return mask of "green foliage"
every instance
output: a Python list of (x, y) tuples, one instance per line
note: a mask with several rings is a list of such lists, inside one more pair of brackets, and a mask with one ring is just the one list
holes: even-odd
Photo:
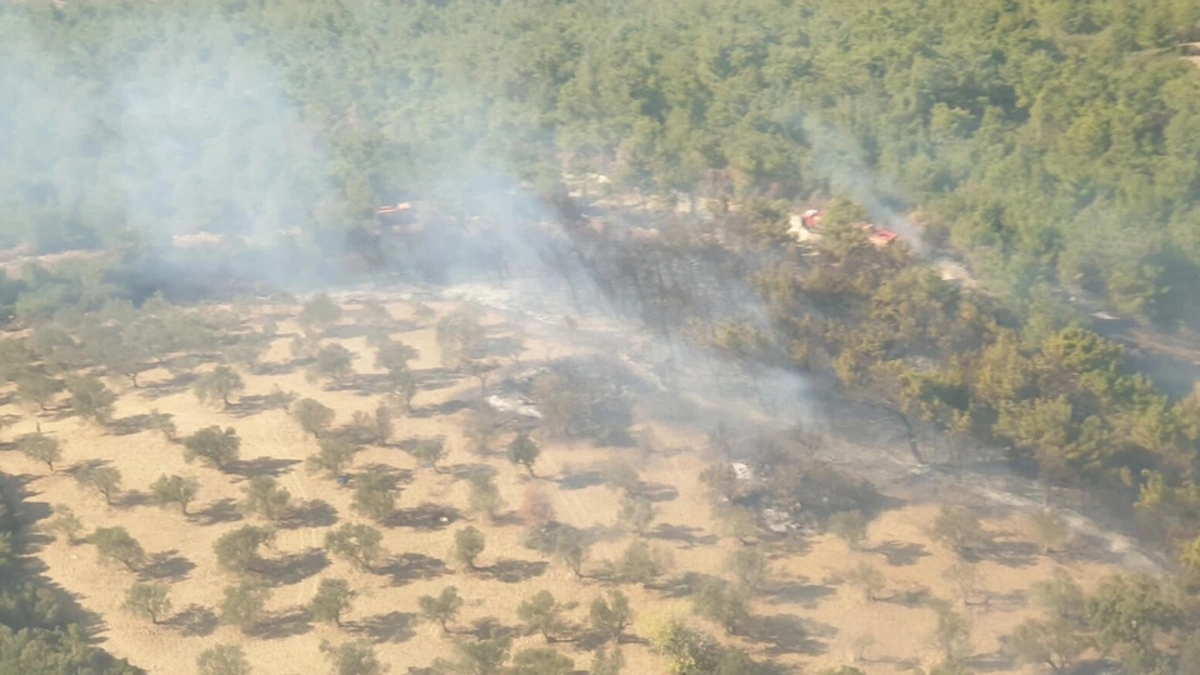
[(942, 543), (959, 553), (967, 552), (985, 543), (983, 526), (978, 517), (965, 507), (955, 507), (943, 505), (935, 519), (932, 528), (931, 535), (934, 540)]
[(350, 642), (337, 646), (325, 641), (320, 644), (320, 649), (332, 663), (334, 675), (381, 675), (388, 670), (379, 660), (375, 653), (373, 646), (369, 642), (363, 641)]
[(574, 671), (574, 661), (559, 652), (552, 649), (535, 649), (523, 649), (513, 656), (512, 664), (506, 671), (512, 675), (568, 675)]
[(484, 330), (481, 323), (483, 313), (481, 307), (468, 303), (460, 306), (440, 320), (436, 327), (436, 340), (441, 353), (442, 364), (447, 368), (458, 369), (468, 364), (477, 351), (484, 336)]
[(270, 589), (257, 582), (245, 580), (236, 585), (226, 587), (219, 609), (219, 620), (222, 624), (240, 627), (244, 632), (252, 628), (260, 622), (264, 615), (266, 601), (270, 596)]
[(472, 570), (476, 569), (476, 560), (485, 548), (486, 542), (482, 532), (473, 526), (468, 526), (455, 533), (455, 558)]
[(353, 373), (354, 354), (345, 347), (339, 344), (330, 344), (320, 348), (315, 356), (315, 360), (308, 370), (309, 379), (313, 381), (324, 379), (333, 383), (342, 383)]
[(381, 473), (363, 473), (355, 476), (354, 483), (353, 508), (358, 512), (380, 523), (386, 523), (395, 511), (396, 498), (398, 490), (392, 477)]
[(580, 530), (570, 527), (561, 527), (555, 534), (553, 554), (574, 573), (577, 579), (582, 579), (582, 566), (589, 556), (591, 543), (587, 536)]
[(621, 522), (627, 525), (639, 534), (644, 534), (647, 529), (657, 515), (654, 505), (651, 501), (643, 497), (627, 494), (622, 497), (618, 517)]
[(670, 550), (658, 545), (652, 545), (642, 540), (636, 540), (626, 548), (617, 564), (617, 571), (626, 582), (633, 583), (639, 583), (645, 586), (668, 571), (673, 567), (673, 557)]
[(259, 515), (269, 521), (277, 521), (283, 518), (288, 514), (291, 495), (287, 489), (279, 485), (277, 480), (269, 475), (259, 475), (253, 477), (242, 489), (244, 497), (239, 507), (244, 513)]
[(761, 588), (768, 579), (770, 574), (768, 561), (760, 549), (743, 547), (732, 552), (726, 562), (726, 568), (747, 591), (754, 592)]
[(942, 601), (932, 601), (931, 606), (937, 616), (937, 623), (931, 639), (932, 646), (941, 651), (947, 661), (953, 663), (960, 663), (972, 654), (972, 649), (970, 641), (971, 631), (971, 625), (967, 618), (953, 610), (948, 602)]
[(593, 629), (610, 641), (619, 643), (625, 631), (633, 622), (634, 614), (627, 596), (619, 590), (614, 589), (593, 599), (589, 609), (589, 620)]
[(214, 542), (214, 551), (221, 568), (237, 574), (243, 574), (252, 571), (261, 564), (260, 547), (274, 541), (276, 532), (268, 528), (247, 525), (226, 533)]
[(440, 473), (437, 463), (445, 457), (446, 451), (444, 438), (440, 437), (415, 439), (412, 444), (410, 452), (416, 458), (423, 464), (430, 466), (435, 472)]
[(195, 382), (194, 391), (198, 400), (203, 403), (210, 403), (221, 402), (223, 407), (228, 407), (230, 396), (238, 394), (244, 390), (245, 384), (240, 374), (231, 367), (224, 365), (219, 365), (211, 371), (199, 377)]
[(692, 597), (693, 607), (698, 615), (718, 623), (730, 634), (737, 633), (738, 628), (749, 616), (746, 592), (719, 579), (703, 583)]
[(614, 644), (611, 647), (606, 645), (599, 648), (595, 653), (592, 664), (588, 672), (589, 675), (620, 675), (621, 671), (624, 667), (624, 656), (619, 646)]
[(308, 300), (304, 305), (298, 319), (302, 326), (308, 329), (318, 329), (322, 330), (337, 322), (341, 317), (343, 312), (341, 306), (325, 293), (318, 293)]
[(1020, 663), (1035, 666), (1048, 666), (1056, 672), (1069, 671), (1090, 645), (1090, 641), (1080, 632), (1079, 628), (1060, 620), (1047, 622), (1036, 620), (1028, 620), (1017, 627), (1007, 640), (1005, 646), (1010, 655)]
[(512, 638), (508, 636), (498, 636), (487, 639), (472, 641), (461, 641), (455, 644), (456, 659), (445, 666), (449, 671), (463, 675), (496, 675), (501, 672), (504, 664), (508, 659), (512, 644)]
[(527, 433), (521, 433), (510, 443), (507, 449), (507, 458), (514, 465), (524, 465), (530, 477), (534, 477), (533, 466), (540, 454), (540, 449)]
[(62, 453), (57, 439), (46, 435), (39, 432), (25, 435), (17, 439), (17, 446), (24, 455), (32, 460), (46, 464), (49, 471), (54, 472), (54, 463), (61, 459)]
[(113, 498), (121, 488), (122, 478), (120, 471), (116, 468), (108, 465), (93, 466), (89, 465), (77, 470), (74, 475), (75, 480), (82, 486), (94, 489), (104, 498), (106, 504), (111, 505)]
[(323, 578), (320, 583), (316, 594), (309, 604), (308, 609), (309, 614), (314, 621), (332, 623), (340, 627), (342, 614), (349, 609), (351, 602), (355, 595), (347, 581), (341, 579)]
[(652, 629), (647, 637), (653, 650), (668, 659), (670, 666), (670, 672), (674, 675), (695, 675), (716, 671), (721, 657), (720, 647), (711, 636), (698, 632), (679, 620), (673, 618)]
[(46, 411), (55, 397), (64, 387), (63, 381), (30, 369), (23, 369), (18, 372), (14, 378), (17, 386), (16, 394), (19, 399), (38, 408), (42, 412)]
[(124, 527), (117, 527), (98, 528), (90, 535), (89, 541), (95, 545), (98, 553), (102, 559), (111, 560), (121, 564), (130, 571), (137, 571), (145, 564), (146, 556), (140, 544)]
[(184, 460), (190, 463), (198, 459), (207, 464), (221, 471), (225, 471), (240, 458), (241, 440), (233, 426), (222, 429), (218, 426), (214, 425), (199, 430), (182, 440), (184, 448)]
[(82, 521), (71, 508), (61, 504), (56, 504), (53, 508), (53, 517), (42, 527), (46, 532), (56, 535), (65, 537), (70, 545), (75, 545), (79, 540), (77, 535), (85, 529)]
[(156, 625), (170, 613), (171, 603), (168, 597), (169, 589), (165, 584), (157, 583), (135, 583), (127, 592), (123, 607), (132, 614), (149, 620)]
[(371, 571), (383, 554), (383, 550), (381, 546), (382, 534), (376, 529), (364, 524), (356, 524), (346, 523), (333, 530), (327, 531), (325, 537), (325, 548), (335, 555), (347, 559), (365, 571)]
[(173, 503), (178, 504), (182, 514), (187, 515), (187, 507), (195, 499), (200, 486), (199, 481), (193, 477), (183, 477), (176, 475), (169, 476), (161, 475), (150, 487), (151, 496), (159, 506), (165, 507)]
[(308, 457), (306, 464), (310, 471), (325, 471), (330, 478), (335, 478), (343, 474), (353, 461), (355, 456), (362, 448), (341, 438), (328, 437), (318, 439), (319, 452)]
[(846, 581), (860, 589), (867, 600), (874, 601), (878, 599), (878, 594), (886, 587), (886, 580), (878, 568), (868, 563), (864, 562), (846, 573)]
[(438, 596), (419, 596), (418, 601), (418, 606), (425, 619), (438, 622), (444, 632), (448, 631), (447, 624), (456, 618), (464, 602), (458, 595), (456, 587), (451, 586), (443, 589)]
[(1034, 513), (1031, 517), (1031, 523), (1034, 529), (1035, 539), (1043, 553), (1047, 553), (1063, 545), (1070, 536), (1070, 528), (1063, 516), (1047, 508)]
[(330, 408), (311, 398), (305, 398), (296, 402), (292, 411), (292, 415), (297, 421), (305, 432), (318, 437), (329, 428), (335, 416), (335, 412)]
[(70, 395), (69, 402), (71, 409), (81, 416), (100, 424), (106, 424), (112, 417), (113, 407), (117, 399), (116, 394), (109, 390), (99, 378), (88, 376), (71, 376), (66, 379), (66, 387)]
[(484, 514), (491, 519), (495, 518), (499, 510), (506, 505), (502, 498), (491, 474), (483, 471), (475, 471), (466, 476), (470, 486), (469, 501), (469, 506), (472, 512)]
[(866, 535), (867, 521), (860, 511), (844, 511), (833, 514), (828, 520), (828, 530), (845, 541), (851, 549), (857, 549)]
[(524, 600), (517, 606), (517, 616), (528, 633), (540, 633), (547, 642), (553, 642), (556, 636), (562, 633), (568, 627), (562, 613), (575, 607), (576, 603), (559, 603), (548, 590), (541, 590), (531, 597)]
[(234, 645), (217, 645), (202, 652), (197, 659), (198, 675), (249, 675), (252, 671), (241, 647)]
[(1184, 627), (1184, 615), (1180, 609), (1164, 597), (1157, 581), (1150, 578), (1116, 576), (1104, 579), (1086, 602), (1085, 609), (1089, 624), (1094, 628), (1098, 645), (1106, 652), (1116, 654), (1125, 668), (1130, 672), (1149, 673), (1163, 672), (1170, 658), (1159, 649), (1160, 636), (1174, 633)]

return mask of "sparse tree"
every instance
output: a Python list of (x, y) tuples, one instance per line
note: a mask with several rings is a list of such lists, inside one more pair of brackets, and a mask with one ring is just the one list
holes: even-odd
[(570, 675), (574, 670), (574, 661), (554, 649), (525, 649), (515, 654), (511, 665), (506, 672), (510, 675)]
[(643, 540), (636, 540), (629, 545), (623, 553), (617, 566), (619, 572), (625, 581), (632, 583), (641, 583), (644, 587), (658, 577), (666, 573), (673, 565), (673, 557), (669, 549), (657, 545), (653, 546)]
[(124, 527), (117, 526), (108, 528), (97, 528), (88, 539), (97, 547), (97, 551), (101, 558), (119, 562), (131, 571), (136, 571), (144, 565), (146, 557), (143, 549), (138, 541), (130, 535)]
[(191, 463), (197, 459), (223, 472), (240, 458), (240, 438), (233, 426), (223, 429), (215, 425), (203, 428), (183, 439), (185, 461)]
[(222, 535), (214, 544), (214, 550), (219, 565), (224, 569), (233, 573), (242, 574), (254, 570), (262, 561), (259, 552), (261, 547), (274, 541), (275, 531), (268, 528), (247, 525)]
[(502, 671), (503, 665), (508, 659), (513, 639), (507, 635), (501, 635), (487, 639), (470, 642), (462, 641), (456, 643), (455, 648), (456, 660), (449, 664), (442, 664), (435, 662), (435, 666), (447, 666), (452, 672), (464, 675), (499, 675)]
[(371, 571), (383, 553), (381, 545), (382, 535), (378, 530), (367, 525), (345, 523), (335, 530), (327, 531), (325, 539), (325, 547), (333, 554), (351, 561), (365, 571)]
[(846, 574), (847, 581), (861, 590), (867, 600), (874, 601), (878, 599), (878, 594), (882, 591), (886, 584), (885, 578), (878, 568), (868, 563), (863, 562)]
[(498, 511), (504, 507), (504, 502), (491, 475), (482, 471), (478, 471), (468, 475), (468, 481), (470, 485), (469, 506), (473, 512), (485, 514), (489, 519), (494, 519)]
[(325, 578), (321, 580), (316, 594), (308, 606), (308, 612), (313, 620), (321, 622), (332, 623), (339, 627), (342, 627), (341, 618), (342, 614), (348, 609), (355, 594), (349, 586), (348, 582), (342, 579)]
[(306, 398), (298, 401), (294, 404), (292, 415), (297, 421), (305, 432), (311, 434), (315, 437), (320, 437), (331, 425), (335, 416), (334, 410), (311, 398)]
[(485, 548), (486, 542), (483, 533), (473, 526), (468, 526), (455, 533), (455, 558), (472, 570), (477, 569), (476, 560)]
[(364, 641), (357, 641), (335, 646), (327, 641), (323, 641), (319, 648), (325, 654), (333, 666), (334, 675), (381, 675), (388, 672), (388, 668), (380, 662), (371, 643)]
[(625, 663), (624, 657), (623, 653), (618, 645), (610, 646), (605, 645), (596, 650), (588, 675), (620, 675)]
[(574, 528), (564, 527), (557, 534), (555, 541), (555, 556), (566, 565), (575, 574), (576, 578), (582, 579), (581, 567), (589, 555), (590, 543), (584, 533)]
[(398, 341), (389, 341), (378, 348), (374, 361), (375, 368), (386, 371), (390, 374), (394, 372), (409, 370), (409, 362), (419, 356), (418, 351), (410, 346)]
[(114, 467), (106, 465), (102, 466), (89, 466), (75, 473), (75, 479), (80, 485), (94, 489), (102, 495), (107, 505), (111, 505), (113, 498), (120, 490), (122, 479), (120, 471)]
[(745, 593), (723, 581), (712, 581), (702, 584), (692, 599), (694, 608), (697, 614), (716, 622), (730, 634), (735, 634), (738, 627), (749, 615)]
[(857, 550), (866, 536), (867, 522), (860, 511), (855, 510), (851, 511), (844, 511), (833, 514), (828, 520), (828, 530), (845, 541), (852, 550)]
[(652, 502), (643, 497), (626, 494), (621, 501), (621, 508), (618, 516), (619, 521), (630, 527), (640, 535), (644, 533), (656, 516), (656, 510)]
[(433, 469), (435, 473), (441, 473), (437, 463), (445, 457), (446, 451), (444, 437), (438, 437), (415, 439), (412, 445), (411, 454), (423, 464), (427, 465)]
[(742, 548), (733, 552), (727, 560), (726, 567), (743, 587), (749, 591), (756, 591), (763, 586), (769, 576), (768, 563), (766, 559), (758, 548)]
[(167, 585), (160, 583), (134, 583), (127, 592), (123, 607), (132, 614), (149, 620), (156, 625), (170, 613), (171, 603), (168, 597), (169, 589)]
[(443, 589), (438, 596), (422, 596), (418, 598), (418, 605), (423, 617), (428, 620), (438, 622), (444, 633), (448, 631), (447, 623), (456, 618), (464, 602), (458, 595), (456, 587), (450, 586)]
[(178, 433), (177, 428), (173, 420), (173, 416), (168, 413), (163, 413), (157, 408), (153, 408), (149, 414), (149, 420), (148, 425), (150, 429), (157, 431), (162, 434), (167, 441), (175, 441)]
[(222, 624), (236, 626), (245, 631), (258, 624), (264, 613), (265, 604), (270, 595), (269, 588), (257, 582), (244, 580), (236, 585), (227, 587), (224, 591), (224, 597), (220, 605), (219, 619)]
[(63, 381), (32, 369), (25, 368), (18, 371), (14, 378), (17, 387), (16, 392), (17, 398), (42, 412), (46, 411), (58, 393), (62, 391), (64, 387)]
[(1070, 536), (1070, 529), (1068, 524), (1060, 513), (1047, 509), (1043, 509), (1031, 515), (1030, 521), (1034, 534), (1035, 540), (1043, 554), (1047, 554), (1062, 546)]
[(241, 647), (233, 645), (218, 645), (202, 652), (197, 659), (198, 675), (250, 675), (251, 669), (249, 664)]
[(494, 372), (501, 366), (494, 360), (470, 359), (464, 363), (464, 368), (468, 375), (476, 379), (480, 385), (480, 397), (486, 394), (487, 382), (493, 372)]
[(165, 507), (171, 504), (178, 504), (182, 514), (187, 515), (187, 507), (195, 498), (199, 489), (199, 482), (196, 478), (174, 475), (168, 476), (162, 475), (149, 487), (153, 499), (161, 507)]
[(530, 477), (535, 477), (533, 466), (542, 451), (527, 433), (520, 433), (509, 445), (507, 451), (508, 460), (515, 465), (521, 465), (525, 467)]
[(607, 640), (619, 643), (625, 630), (633, 623), (634, 614), (627, 596), (619, 590), (614, 589), (595, 598), (590, 605), (589, 618), (592, 628), (603, 636)]
[(339, 435), (355, 444), (364, 445), (376, 443), (378, 439), (376, 432), (375, 421), (371, 415), (363, 411), (354, 411), (350, 421), (343, 429)]
[(517, 613), (518, 619), (523, 623), (527, 632), (541, 634), (546, 642), (553, 642), (556, 636), (562, 633), (567, 625), (561, 614), (574, 608), (577, 603), (559, 603), (548, 590), (542, 590), (518, 604)]
[(1086, 624), (1086, 607), (1083, 589), (1068, 571), (1062, 568), (1057, 568), (1050, 579), (1034, 584), (1032, 594), (1037, 603), (1055, 620), (1062, 621), (1080, 628)]
[(288, 514), (290, 501), (290, 492), (285, 488), (279, 485), (277, 480), (269, 475), (254, 476), (242, 489), (244, 497), (240, 506), (243, 513), (260, 516), (271, 522), (280, 520)]
[(932, 533), (932, 538), (936, 541), (943, 543), (959, 553), (967, 552), (979, 546), (985, 541), (983, 527), (977, 516), (965, 507), (957, 507), (943, 506), (933, 524)]
[(417, 378), (413, 372), (406, 367), (397, 369), (389, 369), (386, 374), (386, 382), (388, 386), (388, 390), (394, 400), (398, 402), (404, 412), (412, 412), (412, 402), (419, 390)]
[(311, 381), (322, 379), (339, 384), (345, 381), (353, 372), (353, 364), (354, 354), (345, 347), (339, 344), (330, 344), (320, 348), (316, 354), (315, 360), (308, 370), (308, 376)]
[(319, 293), (306, 302), (298, 318), (299, 323), (307, 330), (316, 330), (323, 331), (337, 322), (342, 317), (342, 307), (325, 293)]
[(240, 374), (231, 367), (224, 365), (219, 365), (211, 371), (199, 377), (194, 386), (194, 391), (197, 398), (201, 403), (213, 403), (220, 401), (226, 409), (229, 405), (230, 396), (238, 394), (244, 390), (245, 384)]
[(364, 473), (356, 476), (355, 481), (353, 508), (360, 513), (380, 523), (384, 523), (394, 514), (397, 494), (397, 490), (394, 479), (390, 476), (380, 473)]
[(1019, 663), (1036, 666), (1048, 666), (1055, 672), (1069, 671), (1073, 667), (1077, 660), (1090, 646), (1090, 641), (1083, 635), (1078, 628), (1060, 620), (1054, 620), (1047, 622), (1036, 620), (1028, 620), (1017, 627), (1006, 641), (1005, 646), (1007, 652)]
[(307, 465), (310, 471), (325, 471), (331, 478), (335, 478), (343, 473), (351, 464), (355, 455), (359, 452), (361, 448), (342, 439), (333, 437), (319, 439), (319, 453), (310, 456), (307, 460)]
[(50, 472), (54, 472), (54, 463), (60, 461), (62, 456), (61, 448), (57, 439), (39, 432), (21, 436), (17, 441), (18, 447), (25, 456), (32, 460), (46, 464)]
[(949, 603), (945, 601), (932, 601), (930, 605), (937, 615), (937, 624), (932, 639), (933, 646), (940, 650), (948, 662), (961, 662), (971, 655), (972, 649), (970, 642), (971, 627), (969, 621), (962, 615), (954, 611)]
[(79, 542), (78, 535), (84, 528), (82, 521), (69, 506), (58, 504), (53, 506), (53, 516), (44, 527), (45, 532), (55, 535), (65, 537), (69, 545), (74, 545)]
[(77, 414), (98, 424), (105, 424), (112, 419), (113, 407), (117, 399), (116, 394), (107, 388), (100, 379), (92, 376), (75, 376), (67, 378), (66, 385), (70, 396), (69, 405)]

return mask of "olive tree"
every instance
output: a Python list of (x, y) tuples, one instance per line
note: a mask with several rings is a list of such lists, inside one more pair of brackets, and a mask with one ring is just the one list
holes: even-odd
[(79, 542), (78, 535), (84, 528), (83, 523), (70, 507), (57, 503), (53, 508), (53, 516), (43, 527), (44, 531), (53, 535), (65, 537), (69, 545), (74, 545)]
[(111, 505), (114, 496), (119, 492), (122, 481), (121, 473), (117, 468), (110, 466), (88, 466), (76, 472), (75, 479), (81, 486), (93, 488), (103, 496), (106, 504)]
[(577, 579), (583, 579), (581, 570), (583, 564), (589, 557), (591, 543), (585, 534), (576, 528), (566, 527), (560, 529), (555, 539), (554, 555), (573, 572)]
[(378, 659), (373, 647), (369, 642), (363, 641), (350, 642), (336, 646), (327, 641), (323, 641), (318, 649), (325, 654), (332, 664), (334, 675), (381, 675), (388, 670)]
[(218, 538), (214, 545), (214, 550), (219, 566), (228, 571), (240, 574), (251, 571), (262, 562), (259, 552), (261, 547), (274, 541), (275, 531), (268, 528), (247, 525), (235, 530), (230, 531)]
[(323, 330), (334, 324), (341, 318), (343, 311), (340, 305), (325, 293), (320, 293), (307, 300), (298, 318), (299, 323), (307, 330)]
[(332, 554), (349, 560), (365, 571), (371, 571), (383, 553), (381, 545), (382, 535), (378, 530), (367, 525), (345, 523), (335, 530), (327, 531), (325, 538), (325, 546)]
[(464, 603), (463, 599), (458, 595), (456, 587), (450, 586), (443, 589), (438, 596), (422, 596), (418, 598), (418, 606), (424, 618), (431, 621), (436, 621), (441, 627), (443, 632), (448, 632), (448, 622), (455, 619)]
[(507, 457), (511, 464), (524, 466), (530, 477), (534, 477), (533, 466), (540, 454), (540, 449), (527, 433), (520, 433), (509, 445), (507, 451)]
[(316, 594), (309, 604), (307, 609), (312, 619), (321, 622), (332, 623), (339, 627), (342, 627), (341, 618), (342, 614), (348, 609), (355, 594), (350, 588), (347, 580), (326, 578), (321, 580)]
[(291, 414), (305, 432), (318, 437), (329, 428), (335, 417), (335, 411), (315, 400), (310, 398), (305, 398), (295, 402)]
[(112, 417), (114, 405), (117, 399), (116, 394), (107, 388), (100, 379), (92, 376), (73, 376), (66, 379), (66, 386), (70, 396), (69, 403), (72, 410), (82, 417), (98, 424), (106, 424)]
[(511, 666), (506, 671), (508, 675), (570, 675), (574, 670), (574, 661), (568, 657), (553, 649), (543, 648), (532, 648), (522, 650), (514, 655)]
[(394, 514), (397, 492), (394, 479), (390, 476), (380, 473), (365, 473), (356, 476), (353, 503), (353, 508), (360, 513), (380, 523), (384, 523)]
[(166, 584), (158, 583), (135, 583), (127, 592), (123, 607), (132, 614), (149, 620), (156, 625), (170, 613), (171, 603), (168, 597), (169, 589)]
[(335, 383), (343, 383), (353, 372), (353, 366), (354, 354), (345, 347), (339, 344), (330, 344), (320, 348), (316, 354), (314, 361), (307, 371), (308, 380), (315, 381), (322, 379)]
[(223, 472), (240, 458), (240, 438), (233, 426), (223, 429), (215, 425), (197, 431), (191, 435), (183, 439), (185, 461), (190, 463), (198, 459), (207, 464)]
[(260, 516), (265, 519), (272, 522), (280, 520), (288, 514), (291, 495), (287, 489), (279, 485), (278, 480), (269, 475), (260, 475), (252, 478), (242, 489), (244, 497), (240, 507), (243, 513)]
[(18, 447), (23, 454), (30, 459), (45, 464), (50, 472), (54, 472), (54, 463), (61, 460), (62, 452), (58, 440), (39, 432), (21, 436), (17, 441)]
[(233, 645), (217, 645), (202, 652), (197, 659), (198, 675), (249, 675), (252, 671), (241, 647)]
[(546, 642), (552, 642), (566, 629), (567, 625), (562, 615), (577, 606), (577, 603), (559, 603), (548, 590), (542, 590), (518, 604), (517, 613), (518, 619), (523, 623), (527, 632), (541, 634)]
[(224, 596), (220, 604), (219, 620), (222, 624), (236, 626), (245, 631), (258, 624), (263, 616), (266, 602), (270, 596), (269, 588), (259, 583), (251, 581), (244, 581), (228, 587), (224, 590)]
[(735, 634), (738, 628), (749, 616), (745, 591), (733, 586), (722, 580), (703, 583), (692, 598), (694, 609), (698, 615), (716, 622), (730, 634)]
[(195, 498), (199, 489), (199, 481), (193, 477), (183, 477), (176, 475), (167, 476), (162, 474), (150, 487), (151, 496), (159, 506), (164, 507), (174, 503), (179, 505), (180, 511), (183, 515), (187, 515), (187, 507)]
[(633, 622), (634, 614), (627, 596), (619, 590), (613, 590), (596, 597), (591, 603), (589, 611), (589, 620), (593, 629), (610, 641), (619, 642), (624, 632)]
[(733, 552), (726, 561), (726, 568), (744, 588), (750, 591), (756, 591), (763, 586), (769, 576), (768, 563), (765, 557), (758, 548), (742, 548)]
[(455, 558), (472, 570), (477, 569), (476, 560), (485, 548), (486, 542), (482, 532), (473, 526), (468, 526), (455, 533)]
[(198, 400), (203, 403), (210, 403), (221, 402), (222, 406), (228, 408), (230, 396), (238, 394), (244, 390), (245, 384), (240, 374), (231, 367), (224, 365), (219, 365), (211, 371), (199, 377), (194, 386), (194, 391)]
[(445, 439), (440, 437), (416, 439), (412, 444), (410, 453), (423, 464), (432, 468), (435, 473), (441, 473), (437, 464), (446, 456)]
[(338, 477), (351, 465), (354, 457), (362, 448), (340, 438), (331, 438), (319, 439), (319, 451), (315, 454), (309, 456), (306, 463), (309, 470), (315, 472), (325, 471), (332, 479)]
[(636, 540), (629, 545), (623, 553), (617, 565), (618, 572), (625, 581), (632, 583), (641, 583), (644, 587), (658, 577), (663, 575), (673, 567), (673, 557), (670, 550), (660, 546), (653, 546), (642, 540)]
[(146, 558), (145, 552), (140, 544), (124, 527), (117, 526), (106, 528), (97, 528), (88, 539), (96, 546), (100, 558), (118, 562), (131, 571), (136, 571), (144, 565)]

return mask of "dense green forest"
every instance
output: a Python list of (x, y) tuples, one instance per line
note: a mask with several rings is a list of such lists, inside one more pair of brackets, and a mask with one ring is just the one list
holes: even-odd
[(1048, 280), (1104, 292), (1120, 309), (1163, 321), (1192, 316), (1200, 259), (1198, 112), (1200, 73), (1181, 57), (1179, 45), (1195, 34), (1200, 4), (1192, 0), (1011, 0), (984, 2), (719, 0), (663, 4), (644, 0), (479, 2), (223, 1), (208, 2), (7, 3), (0, 11), (0, 133), (0, 241), (51, 250), (109, 242), (129, 227), (151, 234), (208, 230), (269, 236), (286, 228), (353, 228), (377, 205), (461, 183), (465, 175), (530, 184), (552, 193), (565, 173), (604, 172), (623, 190), (738, 200), (848, 194), (874, 208), (876, 219), (916, 209), (927, 237), (957, 249), (1009, 296), (1020, 299)]

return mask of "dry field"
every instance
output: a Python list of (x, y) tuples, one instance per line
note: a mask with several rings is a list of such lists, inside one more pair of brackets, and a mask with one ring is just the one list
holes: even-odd
[[(287, 338), (279, 338), (263, 359), (270, 376), (247, 374), (242, 398), (227, 410), (203, 405), (165, 370), (147, 372), (139, 389), (120, 386), (115, 419), (132, 419), (155, 408), (173, 415), (181, 436), (211, 425), (234, 426), (242, 440), (243, 473), (273, 472), (302, 507), (301, 516), (283, 527), (266, 557), (277, 562), (268, 620), (251, 634), (216, 623), (215, 610), (233, 577), (218, 568), (212, 546), (218, 537), (251, 521), (235, 509), (247, 477), (184, 462), (180, 447), (151, 430), (105, 431), (78, 418), (32, 413), (11, 403), (0, 412), (21, 417), (8, 434), (32, 433), (36, 426), (60, 439), (65, 457), (55, 473), (13, 451), (2, 455), (6, 472), (31, 476), (29, 505), (43, 512), (56, 503), (71, 507), (88, 528), (124, 525), (154, 560), (139, 577), (169, 583), (174, 617), (156, 626), (122, 610), (124, 594), (139, 575), (99, 561), (93, 545), (50, 541), (37, 551), (51, 579), (78, 596), (82, 606), (104, 618), (98, 634), (104, 648), (155, 674), (191, 673), (200, 652), (218, 643), (241, 645), (256, 673), (325, 673), (330, 667), (318, 644), (366, 638), (394, 674), (452, 655), (454, 640), (489, 622), (516, 626), (516, 605), (544, 588), (561, 601), (580, 601), (570, 618), (585, 625), (588, 602), (610, 583), (585, 576), (619, 554), (634, 535), (617, 532), (595, 544), (580, 581), (562, 564), (521, 546), (523, 527), (515, 513), (494, 523), (468, 514), (466, 481), (425, 468), (399, 447), (369, 447), (356, 457), (351, 473), (380, 464), (404, 476), (395, 525), (382, 528), (388, 559), (378, 573), (365, 573), (322, 551), (324, 532), (336, 523), (367, 522), (351, 509), (351, 489), (305, 469), (303, 462), (318, 446), (283, 409), (258, 410), (253, 403), (278, 388), (318, 400), (336, 410), (339, 424), (357, 411), (374, 412), (382, 397), (308, 382), (300, 369), (290, 370)], [(1082, 557), (1043, 557), (1031, 543), (1028, 521), (1019, 515), (983, 519), (1005, 554), (979, 561), (976, 601), (966, 605), (942, 575), (958, 558), (931, 540), (927, 530), (938, 505), (900, 501), (870, 523), (866, 540), (856, 551), (829, 534), (771, 546), (771, 583), (751, 601), (751, 635), (731, 636), (697, 618), (696, 624), (759, 657), (807, 671), (854, 663), (873, 675), (890, 675), (940, 660), (930, 638), (936, 623), (934, 610), (904, 597), (922, 588), (953, 601), (972, 623), (973, 664), (985, 672), (1022, 672), (998, 654), (1000, 637), (1037, 612), (1028, 596), (1031, 586), (1062, 566), (1086, 587), (1117, 568)], [(498, 452), (484, 458), (468, 452), (462, 426), (467, 410), (455, 401), (475, 403), (480, 386), (471, 378), (444, 379), (423, 386), (413, 402), (414, 413), (397, 420), (395, 439), (445, 435), (449, 452), (444, 467), (482, 463), (494, 466), (503, 499), (515, 510), (530, 482), (542, 486), (562, 522), (611, 531), (619, 510), (617, 493), (593, 481), (565, 481), (620, 457), (636, 466), (645, 482), (660, 485), (659, 514), (648, 536), (675, 550), (675, 576), (690, 572), (724, 575), (724, 560), (742, 543), (717, 533), (699, 474), (708, 461), (706, 430), (646, 417), (641, 406), (634, 427), (651, 430), (662, 452), (539, 440), (543, 450), (533, 479)], [(303, 609), (324, 577), (344, 578), (359, 593), (341, 628), (309, 622)], [(162, 474), (198, 477), (202, 486), (188, 516), (149, 503), (147, 487)], [(70, 478), (72, 464), (101, 459), (121, 470), (124, 488), (112, 507)], [(630, 633), (637, 635), (645, 621), (672, 613), (693, 615), (688, 598), (624, 583), (639, 618)], [(453, 584), (467, 602), (450, 635), (418, 619), (417, 597), (435, 594)], [(462, 571), (451, 555), (455, 532), (469, 523), (481, 528), (488, 540), (477, 573)], [(432, 321), (392, 336), (420, 351), (412, 370), (433, 372), (441, 367)], [(860, 562), (871, 562), (886, 574), (887, 587), (871, 602), (842, 577)], [(624, 645), (628, 673), (666, 673), (667, 663), (636, 636)], [(551, 351), (559, 359), (573, 352), (570, 344), (549, 344), (528, 336), (520, 368), (535, 366)], [(372, 352), (361, 337), (334, 340), (357, 353), (356, 373), (372, 373)], [(574, 641), (553, 644), (586, 671), (592, 657)], [(397, 302), (387, 307), (398, 320), (412, 321), (410, 305)], [(519, 637), (513, 650), (544, 645), (540, 636)], [(502, 316), (488, 316), (490, 330), (505, 332)], [(491, 381), (498, 382), (517, 368), (507, 364)], [(281, 336), (298, 329), (292, 321), (282, 321)], [(431, 305), (441, 315), (453, 308), (444, 303)]]

